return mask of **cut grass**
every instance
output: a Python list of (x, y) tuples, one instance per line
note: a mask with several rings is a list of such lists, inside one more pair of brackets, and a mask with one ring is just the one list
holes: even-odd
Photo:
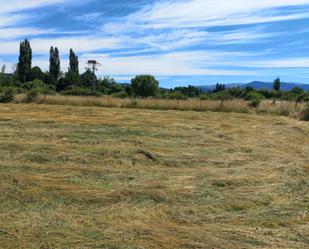
[(308, 182), (309, 166), (309, 124), (285, 117), (236, 113), (190, 112), (88, 107), (13, 104), (0, 106), (0, 248), (151, 248), (308, 248), (309, 226), (308, 212), (309, 208)]

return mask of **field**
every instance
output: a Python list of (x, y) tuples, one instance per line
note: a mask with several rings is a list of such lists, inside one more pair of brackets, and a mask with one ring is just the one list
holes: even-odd
[(286, 117), (245, 113), (231, 113), (133, 109), (31, 104), (9, 104), (0, 106), (0, 248), (105, 248), (114, 249), (197, 248), (309, 248), (309, 123)]

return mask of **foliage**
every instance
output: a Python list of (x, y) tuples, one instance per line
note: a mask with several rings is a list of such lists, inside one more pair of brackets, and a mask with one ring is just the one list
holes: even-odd
[(50, 50), (50, 62), (49, 73), (52, 79), (56, 82), (58, 79), (60, 75), (60, 63), (59, 52), (57, 47), (53, 48), (53, 45)]
[(274, 80), (273, 86), (273, 90), (276, 91), (280, 91), (281, 87), (281, 83), (280, 78), (278, 78)]
[(250, 107), (253, 108), (258, 108), (260, 104), (265, 97), (260, 93), (255, 91), (253, 91), (249, 93), (246, 98), (250, 101), (249, 104)]
[(113, 97), (118, 98), (125, 98), (129, 97), (128, 93), (126, 91), (122, 91), (120, 92), (116, 92), (110, 95)]
[(70, 49), (70, 64), (69, 71), (71, 71), (77, 74), (78, 76), (79, 74), (79, 64), (78, 55), (77, 57), (72, 49)]
[(10, 87), (7, 87), (3, 88), (0, 94), (0, 103), (8, 103), (13, 101), (14, 100), (15, 92), (14, 88)]
[(229, 91), (225, 90), (223, 91), (218, 92), (215, 94), (213, 94), (213, 99), (220, 100), (221, 102), (233, 99), (233, 96), (229, 94)]
[(34, 88), (32, 89), (29, 91), (28, 91), (24, 100), (24, 102), (29, 103), (30, 103), (36, 100), (40, 93), (38, 88)]
[(170, 92), (167, 96), (168, 99), (171, 99), (184, 100), (188, 98), (185, 94), (182, 93), (184, 92), (178, 91), (172, 91), (174, 92)]
[[(87, 69), (86, 72), (81, 75), (80, 78), (81, 85), (84, 87), (91, 88), (93, 89), (94, 85), (95, 84), (96, 84), (97, 79), (95, 74), (89, 69)], [(77, 74), (73, 72), (70, 72), (73, 74), (77, 76)]]
[(46, 95), (47, 94), (51, 95), (55, 93), (55, 89), (53, 86), (49, 86), (44, 83), (43, 81), (39, 80), (33, 80), (35, 81), (28, 82), (24, 84), (23, 88), (27, 90), (28, 92), (27, 94), (29, 95), (28, 98), (27, 102), (30, 102), (38, 96), (36, 95), (42, 94)]
[(6, 74), (1, 72), (0, 75), (0, 86), (5, 86), (9, 87), (7, 86), (14, 87), (12, 86), (16, 85), (16, 81), (13, 76), (14, 75)]
[(87, 88), (83, 87), (75, 87), (61, 92), (61, 94), (65, 95), (69, 95), (84, 96), (99, 96), (103, 95), (99, 92), (92, 89)]
[(80, 78), (78, 74), (72, 71), (68, 71), (65, 75), (65, 77), (64, 78), (60, 78), (57, 84), (56, 88), (58, 92), (64, 91), (65, 90), (70, 89), (74, 87), (80, 86), (81, 83)]
[(190, 86), (186, 87), (177, 87), (171, 90), (171, 92), (175, 92), (180, 93), (185, 96), (190, 97), (198, 97), (200, 94), (200, 90), (197, 88), (193, 86), (188, 85)]
[(158, 92), (159, 88), (159, 82), (156, 80), (154, 76), (150, 75), (140, 75), (138, 76), (137, 76), (131, 81), (131, 85), (136, 96), (145, 97), (156, 96)]
[[(224, 84), (217, 83), (215, 89), (205, 94), (201, 95), (201, 90), (191, 85), (169, 89), (159, 88), (159, 83), (154, 76), (148, 75), (139, 75), (132, 79), (130, 84), (119, 84), (112, 78), (106, 77), (102, 79), (98, 79), (95, 74), (89, 69), (80, 75), (79, 72), (79, 62), (78, 57), (71, 48), (70, 51), (70, 65), (68, 70), (65, 74), (60, 71), (60, 60), (58, 48), (52, 46), (50, 50), (50, 61), (49, 72), (43, 72), (38, 66), (31, 68), (32, 58), (32, 50), (28, 39), (20, 43), (20, 51), (19, 62), (13, 74), (5, 74), (5, 64), (2, 68), (0, 75), (0, 88), (4, 86), (30, 90), (35, 89), (40, 93), (44, 92), (53, 91), (56, 87), (57, 92), (64, 92), (70, 94), (76, 93), (78, 95), (90, 95), (105, 94), (114, 96), (125, 97), (133, 96), (138, 97), (156, 97), (168, 99), (184, 99), (200, 97), (201, 100), (220, 100), (223, 105), (224, 101), (231, 99), (244, 99), (250, 102), (251, 107), (256, 108), (264, 98), (269, 99), (273, 99), (273, 104), (278, 99), (296, 102), (296, 106), (300, 103), (309, 101), (309, 92), (306, 92), (300, 88), (296, 87), (288, 91), (281, 91), (281, 84), (280, 77), (274, 80), (272, 91), (266, 90), (256, 90), (251, 87), (242, 88), (238, 87), (227, 88)], [(92, 90), (85, 91), (86, 88)]]
[(223, 84), (217, 83), (216, 86), (215, 90), (212, 92), (216, 93), (221, 92), (226, 90), (226, 86)]
[(46, 74), (43, 72), (42, 71), (38, 66), (34, 67), (28, 72), (28, 75), (27, 80), (30, 81), (38, 80), (45, 81), (46, 77)]
[(28, 82), (23, 85), (23, 89), (24, 88), (29, 91), (33, 89), (41, 89), (46, 88), (46, 84), (41, 80), (36, 79), (36, 80)]
[(23, 83), (27, 81), (28, 79), (28, 73), (30, 72), (32, 63), (32, 50), (30, 44), (30, 43), (26, 38), (26, 40), (20, 43), (20, 49), (19, 62), (17, 66), (18, 79)]

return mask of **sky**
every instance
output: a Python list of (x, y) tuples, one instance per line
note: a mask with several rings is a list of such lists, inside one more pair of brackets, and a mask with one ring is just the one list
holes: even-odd
[(217, 83), (246, 83), (254, 80), (271, 81), (278, 76), (285, 82), (309, 83), (309, 0), (156, 0), (32, 0), (0, 0), (0, 65), (6, 64), (6, 72), (10, 72), (18, 60), (19, 42), (26, 38), (30, 40), (33, 52), (33, 66), (39, 66), (44, 70), (48, 70), (50, 46), (57, 46), (60, 50), (62, 71), (66, 71), (68, 67), (68, 55), (70, 47), (78, 54), (80, 61), (80, 70), (84, 72), (87, 59), (97, 59), (101, 64), (98, 73), (99, 77), (110, 76), (121, 82), (129, 82), (132, 77), (139, 74), (151, 74), (157, 77), (162, 87), (168, 87), (192, 85), (209, 85)]

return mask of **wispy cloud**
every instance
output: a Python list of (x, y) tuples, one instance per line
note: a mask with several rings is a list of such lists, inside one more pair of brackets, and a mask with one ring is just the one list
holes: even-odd
[(9, 4), (8, 1), (4, 0), (0, 0), (0, 6), (1, 4), (0, 13), (6, 13), (4, 14), (10, 13), (14, 13), (23, 10), (41, 7), (44, 6), (49, 6), (57, 4), (62, 4), (76, 2), (75, 0), (27, 0), (26, 2), (23, 0), (10, 0)]
[(277, 8), (296, 6), (300, 6), (309, 5), (309, 0), (253, 0), (249, 1), (243, 0), (236, 0), (232, 1), (226, 0), (219, 0), (215, 1), (211, 0), (169, 0), (167, 1), (161, 1), (157, 2), (151, 7), (148, 6), (138, 12), (133, 14), (128, 18), (128, 22), (142, 27), (153, 28), (180, 28), (213, 26), (224, 25), (234, 25), (258, 23), (275, 21), (296, 19), (308, 17), (308, 13), (307, 9), (301, 9), (295, 13), (295, 11), (284, 13), (280, 12)]
[[(10, 63), (17, 60), (19, 41), (25, 38), (30, 38), (34, 54), (34, 64), (48, 70), (48, 56), (50, 46), (57, 46), (61, 51), (63, 71), (67, 69), (67, 53), (71, 47), (80, 55), (82, 71), (85, 61), (89, 58), (98, 58), (102, 63), (102, 67), (99, 72), (100, 75), (132, 75), (142, 73), (150, 73), (159, 76), (198, 76), (207, 75), (231, 77), (237, 75), (255, 76), (263, 74), (263, 68), (285, 68), (283, 69), (309, 67), (309, 54), (304, 50), (299, 49), (300, 45), (309, 43), (309, 39), (305, 34), (307, 25), (290, 27), (294, 22), (308, 23), (309, 17), (309, 0), (216, 0), (163, 0), (153, 1), (137, 0), (118, 3), (111, 0), (105, 0), (103, 5), (101, 0), (87, 0), (83, 1), (71, 0), (13, 0), (8, 4), (5, 0), (0, 0), (0, 53), (3, 63)], [(49, 13), (41, 12), (42, 8), (49, 6)], [(85, 7), (79, 8), (80, 4), (84, 3)], [(103, 7), (92, 8), (96, 4)]]

